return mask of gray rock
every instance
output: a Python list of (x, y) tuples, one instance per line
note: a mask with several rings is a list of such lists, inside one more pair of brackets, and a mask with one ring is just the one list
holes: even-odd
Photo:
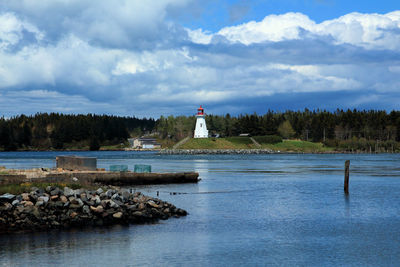
[(78, 198), (79, 199), (76, 199), (78, 203), (78, 204), (81, 208), (84, 204), (82, 200)]
[(12, 202), (15, 198), (16, 196), (12, 194), (6, 193), (0, 196), (0, 202)]
[(128, 200), (132, 195), (133, 194), (129, 193), (129, 191), (124, 190), (122, 193), (122, 197), (126, 200)]
[(101, 203), (101, 200), (99, 196), (96, 196), (92, 198), (92, 202), (93, 200), (95, 204), (98, 205)]
[(44, 205), (44, 202), (40, 200), (36, 202), (35, 206), (39, 207)]
[(121, 198), (119, 194), (117, 193), (116, 193), (112, 195), (111, 199), (114, 200), (121, 200)]
[(70, 201), (71, 205), (76, 205), (80, 207), (82, 207), (84, 204), (82, 200), (78, 198), (70, 197)]
[(113, 199), (115, 200), (111, 200), (119, 206), (123, 206), (124, 204), (124, 203), (116, 199)]
[(86, 201), (88, 200), (87, 197), (86, 193), (81, 193), (80, 195), (80, 199), (85, 202)]
[(100, 195), (100, 194), (104, 192), (102, 188), (98, 188), (96, 191), (96, 194)]
[(109, 201), (110, 208), (119, 208), (119, 205), (115, 202), (112, 200)]
[(12, 203), (13, 206), (15, 206), (19, 204), (21, 202), (17, 199), (15, 199)]
[(45, 196), (40, 196), (38, 199), (38, 201), (44, 201), (42, 202), (47, 203), (49, 201), (49, 197)]
[(80, 189), (79, 189), (75, 189), (77, 190), (74, 190), (74, 194), (78, 196), (79, 195), (85, 191)]
[(33, 192), (39, 192), (39, 188), (35, 187), (31, 187), (30, 190)]
[(84, 213), (89, 214), (91, 214), (90, 209), (88, 205), (84, 205), (82, 209)]
[(105, 193), (107, 197), (107, 198), (111, 198), (113, 194), (113, 190), (110, 189), (105, 192)]
[(73, 196), (75, 194), (74, 190), (67, 187), (64, 187), (64, 195), (67, 197)]
[(50, 195), (53, 196), (58, 195), (60, 192), (59, 188), (55, 188), (54, 190), (50, 191)]

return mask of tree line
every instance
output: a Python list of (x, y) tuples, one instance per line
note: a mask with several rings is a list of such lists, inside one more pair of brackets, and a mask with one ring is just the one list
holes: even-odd
[[(278, 135), (284, 138), (294, 138), (308, 141), (319, 142), (324, 142), (327, 146), (340, 148), (344, 150), (352, 151), (356, 150), (385, 151), (399, 149), (400, 133), (400, 111), (391, 111), (390, 113), (380, 110), (346, 110), (338, 109), (333, 112), (322, 110), (310, 110), (306, 109), (302, 111), (297, 111), (275, 112), (270, 110), (266, 113), (262, 115), (255, 114), (248, 114), (236, 116), (227, 115), (206, 115), (206, 123), (210, 134), (223, 137), (236, 136), (243, 133), (247, 133), (253, 136), (274, 135)], [(196, 117), (192, 116), (162, 117), (156, 123), (156, 129), (162, 138), (171, 138), (177, 140), (193, 134)]]
[[(206, 115), (206, 122), (210, 135), (225, 137), (237, 136), (243, 133), (247, 133), (254, 136), (277, 135), (287, 139), (294, 138), (308, 141), (323, 142), (328, 146), (340, 148), (343, 150), (384, 151), (400, 149), (400, 111), (364, 110), (337, 110), (333, 112), (324, 110), (306, 110), (300, 111), (275, 112), (270, 110), (263, 115), (249, 114), (235, 116), (227, 115)], [(89, 114), (85, 115), (68, 115), (56, 113), (39, 113), (32, 116), (19, 115), (8, 119), (0, 118), (0, 150), (35, 149), (59, 149), (88, 147), (92, 149), (97, 149), (102, 145), (113, 145), (126, 142), (127, 138), (134, 136), (140, 136), (146, 133), (156, 135), (165, 140), (178, 141), (187, 136), (192, 136), (194, 131), (196, 116), (162, 116), (157, 120), (152, 119)]]
[(40, 113), (33, 116), (28, 116), (22, 115), (13, 117), (9, 119), (0, 118), (0, 149), (8, 151), (20, 149), (59, 149), (88, 147), (93, 150), (99, 149), (100, 145), (112, 145), (125, 142), (131, 133), (138, 132), (153, 131), (155, 124), (155, 119), (140, 119), (133, 117), (123, 117), (104, 115), (95, 115), (91, 114), (85, 115), (67, 115), (56, 113)]

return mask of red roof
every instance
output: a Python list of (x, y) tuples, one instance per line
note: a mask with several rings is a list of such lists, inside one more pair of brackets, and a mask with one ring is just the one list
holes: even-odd
[(197, 115), (204, 115), (204, 110), (200, 104), (200, 108), (199, 106)]

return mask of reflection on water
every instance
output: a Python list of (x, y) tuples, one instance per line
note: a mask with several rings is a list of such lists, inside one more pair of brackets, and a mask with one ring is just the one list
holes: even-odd
[[(344, 265), (365, 266), (395, 266), (400, 260), (400, 182), (399, 154), (366, 155), (232, 155), (160, 156), (153, 153), (121, 152), (81, 152), (78, 154), (98, 157), (98, 165), (104, 169), (113, 164), (127, 164), (131, 170), (135, 164), (151, 164), (154, 172), (198, 171), (202, 182), (197, 184), (141, 186), (133, 188), (155, 197), (158, 190), (161, 198), (187, 210), (190, 214), (186, 218), (172, 219), (149, 225), (59, 231), (5, 235), (0, 236), (0, 266), (51, 266), (55, 265), (74, 266), (90, 265), (157, 266), (192, 265), (196, 266), (289, 265), (340, 266)], [(43, 152), (25, 153), (0, 153), (0, 164), (10, 168), (53, 167), (57, 152)], [(344, 162), (347, 158), (351, 160), (350, 173), (350, 194), (346, 196), (343, 191)], [(179, 192), (174, 196), (171, 192)]]

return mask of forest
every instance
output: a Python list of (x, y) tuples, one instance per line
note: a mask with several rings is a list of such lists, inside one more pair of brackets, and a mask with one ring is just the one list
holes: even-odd
[[(322, 142), (327, 146), (349, 151), (386, 151), (399, 149), (400, 133), (400, 111), (364, 110), (337, 110), (333, 112), (322, 110), (310, 110), (306, 109), (301, 111), (289, 111), (281, 112), (269, 111), (263, 115), (249, 114), (235, 116), (227, 115), (217, 115), (207, 114), (206, 119), (207, 127), (211, 136), (230, 137), (245, 133), (255, 136), (275, 135), (287, 139), (298, 139), (306, 141)], [(84, 148), (93, 150), (97, 150), (102, 146), (108, 146), (125, 143), (128, 137), (138, 137), (144, 134), (156, 136), (161, 140), (168, 140), (173, 143), (193, 134), (196, 116), (162, 116), (157, 120), (150, 118), (121, 117), (106, 115), (67, 115), (55, 113), (39, 113), (32, 116), (21, 115), (10, 118), (0, 118), (0, 150), (10, 151), (15, 150), (78, 149)]]
[(91, 114), (85, 115), (66, 115), (55, 113), (42, 113), (31, 116), (20, 115), (9, 119), (0, 118), (0, 148), (6, 151), (21, 150), (73, 149), (79, 149), (86, 148), (92, 150), (98, 150), (101, 145), (112, 145), (125, 143), (129, 136), (136, 133), (140, 135), (142, 131), (144, 132), (153, 130), (155, 125), (155, 119), (140, 119), (133, 117), (123, 117), (104, 115), (95, 115)]
[[(392, 151), (400, 149), (399, 145), (400, 137), (400, 111), (391, 111), (390, 113), (380, 110), (337, 110), (333, 112), (322, 110), (315, 110), (311, 111), (307, 109), (301, 111), (297, 111), (275, 112), (270, 110), (266, 113), (262, 115), (255, 114), (248, 114), (236, 116), (224, 115), (206, 115), (206, 122), (209, 134), (224, 137), (237, 136), (243, 133), (247, 133), (253, 136), (278, 135), (285, 139), (298, 139), (306, 141), (318, 142), (322, 142), (327, 146), (335, 148), (345, 151)], [(195, 116), (180, 116), (176, 117), (171, 116), (167, 117), (160, 117), (156, 124), (157, 131), (162, 138), (172, 138), (176, 140), (180, 140), (184, 137), (192, 134), (196, 119)]]

